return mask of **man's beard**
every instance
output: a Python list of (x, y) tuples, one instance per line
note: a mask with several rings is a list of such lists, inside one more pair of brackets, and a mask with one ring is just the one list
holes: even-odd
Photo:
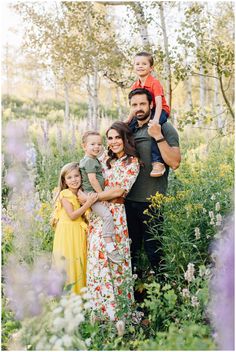
[[(147, 119), (150, 115), (151, 110), (149, 108), (148, 112), (144, 113), (143, 111), (138, 111), (135, 116), (137, 119), (137, 120), (142, 121)], [(139, 115), (137, 116), (138, 113), (143, 113), (143, 115)]]

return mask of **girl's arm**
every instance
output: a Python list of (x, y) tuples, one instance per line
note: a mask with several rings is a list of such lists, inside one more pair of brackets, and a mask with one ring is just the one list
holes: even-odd
[(75, 220), (85, 213), (86, 210), (94, 203), (98, 200), (98, 195), (95, 193), (91, 193), (93, 194), (89, 194), (86, 201), (79, 209), (75, 210), (74, 211), (73, 206), (66, 198), (62, 198), (61, 202), (67, 214), (70, 218), (71, 220)]

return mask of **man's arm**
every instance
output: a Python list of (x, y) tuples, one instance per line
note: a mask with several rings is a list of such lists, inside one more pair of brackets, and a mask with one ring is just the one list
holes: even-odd
[[(180, 164), (181, 160), (181, 156), (179, 147), (172, 147), (168, 144), (166, 140), (159, 142), (158, 145), (162, 157), (166, 164), (170, 166), (174, 170), (178, 168)], [(155, 140), (159, 140), (163, 138), (165, 138), (164, 137), (161, 131), (161, 127), (159, 124), (152, 120), (150, 120), (148, 126), (149, 126), (148, 131), (149, 135), (155, 139)]]

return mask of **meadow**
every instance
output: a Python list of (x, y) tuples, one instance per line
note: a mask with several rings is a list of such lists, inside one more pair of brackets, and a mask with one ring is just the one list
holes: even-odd
[[(2, 319), (2, 350), (205, 350), (213, 350), (232, 345), (232, 322), (225, 317), (224, 306), (233, 307), (233, 298), (228, 285), (232, 279), (232, 231), (234, 165), (233, 132), (212, 129), (212, 123), (200, 126), (190, 125), (183, 128), (180, 133), (182, 160), (180, 168), (170, 173), (169, 182), (169, 191), (167, 196), (156, 195), (151, 200), (150, 232), (157, 237), (157, 229), (153, 222), (161, 210), (164, 215), (164, 236), (159, 239), (162, 243), (164, 255), (162, 271), (165, 279), (157, 280), (153, 275), (143, 252), (140, 263), (145, 269), (145, 274), (142, 280), (133, 279), (135, 288), (145, 295), (144, 302), (133, 306), (134, 313), (140, 307), (146, 313), (142, 324), (136, 324), (134, 320), (126, 320), (115, 324), (109, 321), (97, 322), (90, 311), (89, 296), (86, 290), (79, 299), (71, 293), (68, 287), (63, 287), (63, 283), (50, 268), (50, 255), (52, 250), (53, 230), (50, 225), (53, 202), (52, 196), (57, 183), (59, 171), (64, 164), (71, 161), (78, 161), (82, 156), (81, 135), (86, 129), (86, 107), (73, 111), (69, 123), (65, 124), (60, 106), (30, 106), (11, 101), (5, 101), (3, 116), (2, 223), (3, 236), (2, 243), (3, 282)], [(107, 127), (116, 116), (113, 112), (107, 112), (100, 122), (100, 130), (103, 136)], [(78, 319), (74, 319), (75, 312), (79, 312)], [(231, 270), (224, 271), (224, 265)], [(121, 299), (121, 311), (123, 307)]]

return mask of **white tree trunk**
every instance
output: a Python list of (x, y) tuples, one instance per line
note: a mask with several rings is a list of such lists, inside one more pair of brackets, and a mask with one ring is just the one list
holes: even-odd
[[(218, 79), (214, 79), (214, 90), (213, 101), (213, 105), (212, 109), (213, 113), (216, 117), (217, 121), (217, 126), (220, 130), (223, 126), (222, 111), (222, 107), (220, 101), (219, 81)], [(215, 69), (214, 75), (217, 76), (216, 70)]]
[(188, 75), (185, 81), (186, 93), (187, 94), (186, 99), (186, 107), (188, 111), (189, 109), (189, 111), (193, 109), (192, 92), (192, 76)]
[(94, 62), (93, 81), (93, 90), (92, 99), (93, 103), (92, 118), (93, 124), (92, 128), (95, 130), (98, 130), (98, 71), (97, 62), (95, 58)]
[(148, 50), (150, 49), (151, 45), (149, 38), (147, 24), (145, 17), (144, 11), (141, 2), (134, 2), (132, 6), (135, 13), (135, 16), (137, 21), (139, 25), (139, 32), (141, 37), (143, 49)]
[(122, 116), (121, 104), (120, 93), (120, 88), (118, 87), (116, 87), (116, 96), (117, 108), (118, 120), (122, 120), (123, 117)]
[(205, 111), (205, 83), (204, 70), (201, 64), (200, 67), (200, 88), (199, 86), (200, 90), (200, 110), (204, 115)]
[(164, 65), (165, 75), (167, 79), (166, 93), (166, 97), (168, 105), (171, 107), (172, 95), (172, 88), (171, 69), (170, 62), (169, 47), (168, 38), (166, 29), (165, 18), (163, 2), (159, 2), (158, 4), (159, 8), (161, 23), (162, 31), (163, 35), (164, 47), (166, 57), (164, 61)]
[(69, 86), (67, 82), (65, 82), (64, 85), (64, 95), (65, 103), (64, 118), (64, 122), (67, 123), (69, 119)]
[(91, 75), (88, 74), (87, 77), (87, 84), (88, 100), (88, 112), (87, 119), (86, 123), (87, 129), (92, 129), (92, 112), (93, 104), (92, 100), (91, 83)]
[(9, 49), (8, 42), (5, 47), (5, 66), (6, 82), (6, 91), (7, 95), (9, 95), (11, 90), (10, 87), (10, 81), (9, 64)]
[(87, 126), (89, 129), (98, 130), (98, 71), (97, 66), (95, 63), (93, 73), (88, 75), (87, 78), (87, 82), (88, 102), (88, 115)]

